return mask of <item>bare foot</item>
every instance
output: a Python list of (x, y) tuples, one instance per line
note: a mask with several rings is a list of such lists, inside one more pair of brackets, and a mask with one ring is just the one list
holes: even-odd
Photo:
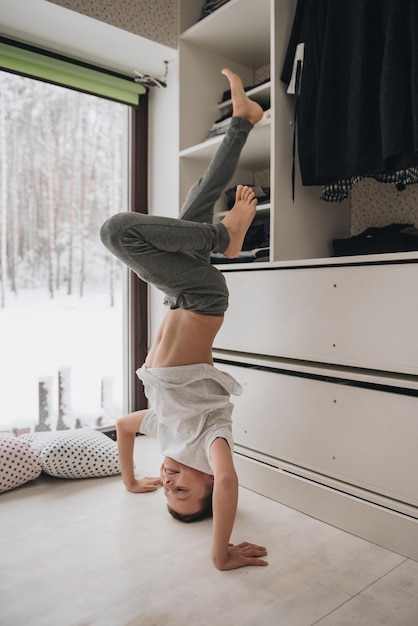
[(223, 253), (227, 258), (235, 258), (241, 251), (244, 239), (248, 229), (255, 216), (257, 201), (251, 188), (247, 186), (238, 185), (236, 192), (236, 199), (234, 205), (221, 222), (227, 228), (230, 239), (230, 242), (227, 248)]
[(229, 81), (231, 89), (231, 95), (233, 112), (233, 116), (248, 119), (252, 124), (256, 124), (263, 116), (263, 111), (260, 105), (247, 97), (240, 77), (227, 68), (223, 68), (222, 73)]

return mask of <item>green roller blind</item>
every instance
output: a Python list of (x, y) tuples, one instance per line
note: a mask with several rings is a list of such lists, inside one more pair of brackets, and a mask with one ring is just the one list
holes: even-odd
[(121, 76), (114, 73), (92, 68), (86, 65), (43, 53), (41, 50), (14, 45), (3, 40), (0, 44), (0, 68), (23, 75), (47, 81), (52, 83), (136, 106), (139, 104), (139, 97), (146, 92), (144, 87), (134, 82), (133, 78)]

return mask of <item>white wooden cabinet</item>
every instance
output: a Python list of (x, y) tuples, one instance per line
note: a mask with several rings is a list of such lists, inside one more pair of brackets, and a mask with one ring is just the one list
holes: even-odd
[[(223, 137), (207, 139), (212, 124), (227, 108), (218, 102), (228, 86), (220, 71), (225, 65), (240, 74), (247, 85), (267, 76), (271, 79), (251, 95), (272, 107), (269, 121), (252, 131), (232, 183), (270, 185), (271, 203), (261, 209), (256, 219), (270, 221), (270, 262), (221, 266), (230, 289), (230, 305), (222, 328), (215, 341), (214, 364), (234, 375), (244, 387), (244, 395), (234, 399), (235, 460), (242, 485), (407, 556), (418, 559), (418, 278), (418, 254), (410, 253), (331, 258), (331, 239), (350, 236), (350, 202), (337, 206), (320, 201), (318, 188), (303, 187), (297, 177), (293, 202), (291, 178), (293, 130), (293, 103), (279, 79), (297, 0), (232, 0), (198, 23), (201, 4), (191, 0), (180, 0), (179, 76), (180, 80), (180, 201), (184, 200), (188, 188), (202, 173)], [(226, 207), (222, 200), (215, 207), (219, 218)]]
[[(266, 459), (275, 459), (276, 465), (282, 462), (293, 466), (296, 473), (300, 467), (322, 476), (334, 479), (347, 489), (353, 484), (369, 492), (369, 499), (379, 499), (379, 495), (418, 507), (417, 477), (418, 473), (418, 456), (415, 449), (418, 436), (417, 406), (418, 384), (414, 383), (411, 388), (399, 387), (396, 380), (371, 376), (367, 382), (350, 378), (349, 373), (321, 369), (291, 368), (273, 361), (255, 360), (250, 364), (227, 362), (216, 366), (230, 373), (243, 385), (244, 394), (234, 399), (234, 440), (236, 445), (249, 451), (254, 450)], [(418, 508), (409, 509), (417, 518)]]
[(418, 375), (418, 290), (412, 286), (418, 284), (418, 261), (410, 253), (402, 255), (405, 262), (396, 262), (393, 255), (376, 255), (372, 264), (369, 257), (362, 257), (363, 261), (332, 259), (314, 265), (283, 263), (264, 264), (258, 268), (240, 265), (240, 269), (231, 268), (224, 271), (230, 292), (230, 304), (225, 323), (215, 341), (216, 348), (280, 357), (408, 374)]
[(219, 350), (215, 352), (215, 365), (231, 374), (243, 385), (243, 396), (234, 397), (233, 428), (236, 466), (242, 485), (340, 528), (414, 559), (418, 559), (418, 456), (416, 452), (418, 429), (418, 378), (296, 361)]

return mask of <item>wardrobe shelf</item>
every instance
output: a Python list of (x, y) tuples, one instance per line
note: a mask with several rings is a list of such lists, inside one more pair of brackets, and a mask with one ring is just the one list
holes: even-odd
[[(182, 40), (192, 43), (233, 61), (255, 69), (269, 63), (270, 57), (270, 43), (271, 5), (270, 0), (230, 0), (229, 2), (204, 19), (198, 22), (180, 34)], [(263, 32), (254, 37), (254, 23), (263, 28)]]
[[(270, 158), (270, 133), (271, 123), (263, 123), (259, 126), (254, 128), (243, 150), (240, 161), (240, 166), (244, 168), (261, 169), (268, 167)], [(180, 152), (180, 158), (190, 158), (202, 161), (209, 161), (215, 153), (223, 139), (224, 135), (218, 135), (203, 142), (185, 149)]]
[[(246, 91), (247, 96), (264, 106), (269, 107), (271, 99), (271, 80), (253, 88)], [(218, 107), (222, 109), (232, 106), (232, 101), (229, 99), (223, 102), (219, 102)]]
[[(264, 211), (267, 215), (271, 209), (271, 205), (270, 203), (266, 203), (264, 204), (257, 205), (256, 212), (261, 215)], [(217, 218), (220, 219), (224, 217), (228, 212), (227, 210), (223, 211), (222, 211), (217, 214)]]
[(255, 266), (249, 266), (245, 264), (235, 264), (222, 267), (223, 271), (238, 271), (243, 269), (247, 270), (274, 269), (313, 268), (327, 266), (335, 267), (360, 265), (365, 266), (379, 264), (387, 265), (398, 264), (418, 263), (418, 251), (416, 252), (408, 252), (386, 253), (363, 255), (358, 255), (335, 257), (308, 258), (293, 260), (274, 261), (259, 263)]

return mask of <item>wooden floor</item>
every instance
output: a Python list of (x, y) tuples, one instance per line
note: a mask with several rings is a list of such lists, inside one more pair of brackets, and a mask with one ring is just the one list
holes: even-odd
[[(225, 572), (216, 571), (208, 558), (211, 532), (211, 521), (185, 525), (172, 519), (165, 510), (164, 497), (161, 491), (149, 494), (129, 494), (123, 488), (119, 477), (73, 481), (41, 477), (32, 483), (0, 496), (0, 626), (285, 626), (418, 626), (418, 563), (357, 538), (244, 489), (240, 493), (240, 501), (233, 541), (247, 540), (267, 545), (269, 566)], [(160, 458), (153, 440), (142, 437), (136, 440), (136, 463), (141, 475), (153, 475), (158, 472)]]

